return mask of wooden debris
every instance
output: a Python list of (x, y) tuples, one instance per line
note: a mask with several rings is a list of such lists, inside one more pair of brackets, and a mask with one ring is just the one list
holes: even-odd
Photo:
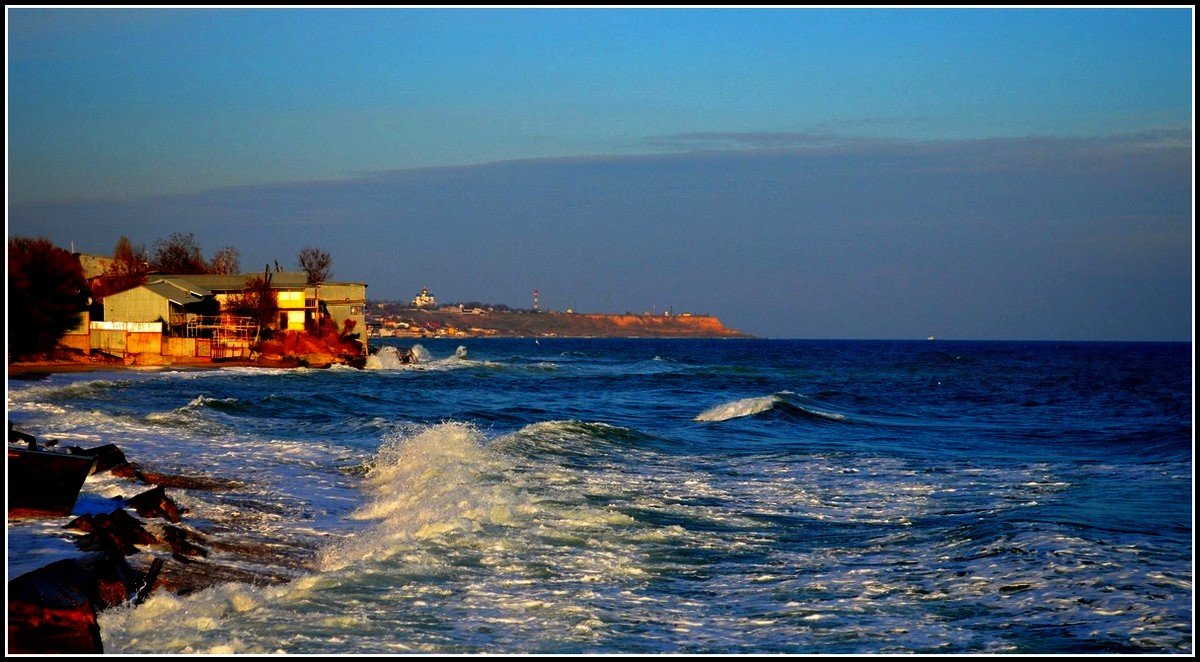
[(130, 465), (122, 451), (113, 443), (87, 449), (77, 446), (70, 447), (67, 452), (74, 455), (90, 456), (96, 458), (95, 472), (100, 473), (112, 470), (116, 468)]

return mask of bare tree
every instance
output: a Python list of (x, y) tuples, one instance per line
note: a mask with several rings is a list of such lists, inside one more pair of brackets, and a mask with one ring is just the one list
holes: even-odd
[(242, 291), (229, 296), (225, 308), (234, 315), (253, 318), (261, 336), (277, 322), (278, 308), (277, 299), (271, 285), (269, 277), (257, 276), (247, 280)]
[(101, 276), (95, 279), (92, 284), (92, 296), (97, 299), (144, 284), (150, 267), (148, 255), (144, 246), (132, 244), (128, 238), (121, 236), (114, 248), (114, 260)]
[(208, 264), (208, 273), (227, 275), (239, 273), (240, 269), (239, 259), (240, 255), (239, 251), (233, 246), (226, 246), (218, 251)]
[(300, 251), (298, 258), (300, 266), (307, 273), (307, 284), (316, 285), (326, 281), (331, 277), (332, 273), (331, 269), (332, 259), (329, 253), (314, 247), (307, 247)]
[(208, 267), (202, 257), (200, 247), (192, 233), (185, 234), (176, 232), (171, 234), (168, 239), (160, 239), (156, 241), (154, 258), (151, 264), (152, 270), (166, 274), (202, 274), (207, 273)]

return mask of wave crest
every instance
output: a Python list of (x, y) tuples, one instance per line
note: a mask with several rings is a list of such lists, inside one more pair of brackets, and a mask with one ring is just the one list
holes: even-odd
[(796, 418), (826, 422), (852, 422), (851, 418), (846, 414), (814, 408), (809, 403), (801, 401), (808, 399), (789, 391), (782, 391), (766, 396), (750, 397), (720, 404), (701, 412), (693, 420), (699, 422), (720, 422), (743, 417), (762, 415), (768, 413), (778, 413)]
[(592, 457), (618, 449), (628, 450), (632, 447), (657, 443), (661, 440), (636, 430), (600, 422), (587, 422), (575, 420), (554, 420), (529, 424), (514, 432), (494, 440), (490, 447), (505, 452), (533, 455), (547, 454), (561, 457)]
[(769, 396), (745, 398), (711, 407), (697, 415), (693, 420), (703, 422), (718, 422), (758, 414), (771, 409), (781, 400), (777, 393)]

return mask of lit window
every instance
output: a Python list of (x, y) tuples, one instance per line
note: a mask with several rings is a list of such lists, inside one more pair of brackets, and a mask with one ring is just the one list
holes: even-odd
[(276, 294), (279, 308), (304, 308), (304, 293), (301, 291), (280, 291)]

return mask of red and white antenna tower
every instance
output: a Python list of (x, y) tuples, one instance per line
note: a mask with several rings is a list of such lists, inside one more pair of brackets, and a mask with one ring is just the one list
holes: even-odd
[(533, 290), (533, 310), (539, 310), (539, 298), (540, 294), (538, 290)]

